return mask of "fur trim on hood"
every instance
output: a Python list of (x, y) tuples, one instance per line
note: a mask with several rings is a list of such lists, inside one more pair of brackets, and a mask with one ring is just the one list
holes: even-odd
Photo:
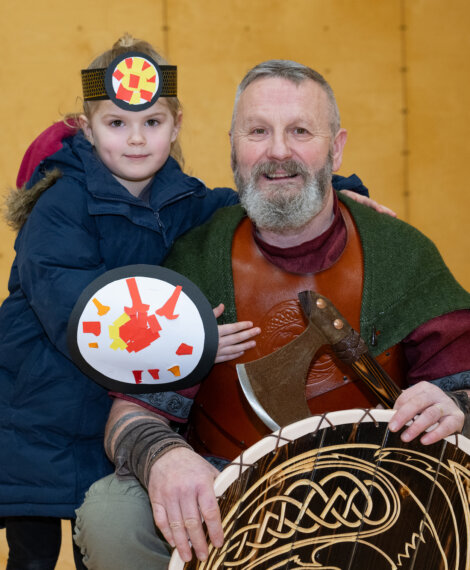
[(20, 188), (10, 190), (4, 201), (4, 217), (8, 225), (15, 231), (19, 231), (27, 220), (35, 204), (44, 191), (51, 187), (58, 179), (62, 177), (62, 173), (57, 167), (46, 173), (45, 176), (29, 189), (24, 186)]

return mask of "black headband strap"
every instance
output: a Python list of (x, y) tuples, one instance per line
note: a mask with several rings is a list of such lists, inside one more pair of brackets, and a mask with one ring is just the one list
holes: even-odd
[(137, 52), (128, 52), (118, 57), (106, 68), (91, 69), (81, 70), (84, 101), (88, 101), (110, 99), (120, 107), (127, 110), (140, 111), (154, 104), (159, 97), (177, 97), (177, 67), (170, 65), (159, 65), (148, 55)]

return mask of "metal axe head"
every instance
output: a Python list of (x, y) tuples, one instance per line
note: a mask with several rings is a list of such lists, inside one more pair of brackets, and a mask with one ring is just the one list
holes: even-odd
[(242, 388), (247, 399), (259, 417), (269, 428), (275, 430), (311, 415), (305, 397), (305, 383), (309, 367), (313, 358), (321, 346), (328, 344), (340, 360), (350, 366), (360, 378), (372, 391), (385, 407), (391, 407), (400, 393), (400, 389), (369, 353), (365, 342), (327, 298), (311, 291), (304, 291), (298, 294), (302, 309), (308, 320), (308, 326), (302, 334), (288, 344), (263, 358), (247, 363), (237, 365), (237, 371)]
[(305, 396), (305, 382), (312, 359), (321, 347), (326, 344), (336, 344), (346, 337), (353, 330), (328, 299), (311, 291), (299, 292), (299, 301), (308, 321), (308, 325), (304, 332), (288, 344), (272, 353), (257, 360), (236, 366), (239, 379), (246, 398), (259, 417), (270, 429), (275, 430), (311, 415)]

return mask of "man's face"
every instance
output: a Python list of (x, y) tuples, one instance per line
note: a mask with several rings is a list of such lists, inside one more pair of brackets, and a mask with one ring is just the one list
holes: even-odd
[(250, 217), (259, 227), (276, 231), (288, 230), (301, 227), (321, 210), (331, 186), (331, 172), (338, 162), (330, 129), (327, 96), (321, 87), (313, 81), (307, 80), (298, 85), (282, 78), (268, 78), (255, 81), (241, 94), (231, 135), (232, 145), (232, 164), (240, 198)]

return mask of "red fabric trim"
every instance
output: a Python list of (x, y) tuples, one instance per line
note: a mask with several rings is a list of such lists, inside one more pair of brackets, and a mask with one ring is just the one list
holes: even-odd
[(17, 187), (20, 188), (30, 179), (34, 171), (41, 161), (50, 156), (62, 148), (62, 140), (75, 134), (78, 130), (78, 123), (70, 119), (66, 125), (63, 121), (55, 123), (40, 134), (31, 144), (25, 153), (21, 163), (17, 177)]
[(293, 247), (281, 248), (265, 243), (253, 228), (253, 237), (260, 251), (266, 259), (281, 269), (288, 272), (302, 274), (317, 273), (331, 267), (339, 258), (344, 250), (347, 240), (347, 232), (344, 220), (339, 207), (336, 193), (334, 193), (334, 220), (328, 229), (314, 239)]

